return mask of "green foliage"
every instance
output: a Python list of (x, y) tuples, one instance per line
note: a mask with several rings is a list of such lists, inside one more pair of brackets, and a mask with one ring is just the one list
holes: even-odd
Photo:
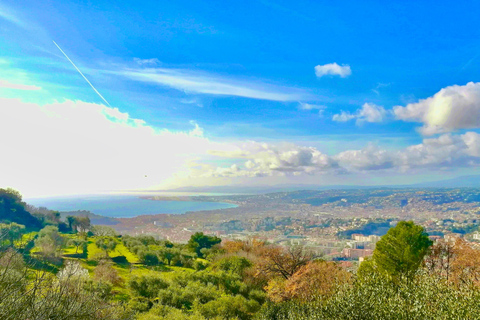
[(173, 259), (174, 260), (176, 257), (178, 261), (181, 254), (181, 253), (179, 249), (169, 247), (165, 247), (157, 251), (157, 254), (160, 260), (168, 262), (167, 263), (167, 265), (171, 265)]
[(44, 255), (49, 257), (57, 255), (64, 244), (65, 240), (59, 232), (58, 227), (52, 226), (47, 226), (40, 231), (36, 240), (35, 241), (35, 245), (41, 249)]
[(432, 243), (423, 227), (415, 224), (411, 221), (400, 221), (397, 225), (389, 230), (380, 240), (376, 245), (373, 255), (373, 260), (379, 271), (384, 272), (393, 277), (402, 276), (400, 275), (411, 276), (417, 270)]
[(105, 252), (105, 256), (108, 257), (109, 255), (107, 254), (111, 251), (115, 250), (117, 243), (116, 239), (112, 237), (100, 237), (96, 239), (95, 244), (97, 247)]
[(4, 264), (6, 260), (21, 260), (16, 252), (11, 251), (7, 253), (0, 252), (0, 260), (3, 264), (0, 268), (0, 319), (72, 319), (76, 320), (85, 319), (128, 319), (129, 315), (107, 301), (85, 282), (76, 278), (58, 278), (47, 272), (33, 271), (26, 265), (22, 266), (12, 262)]
[(129, 288), (132, 290), (135, 295), (140, 296), (147, 298), (153, 298), (157, 297), (157, 295), (160, 289), (164, 289), (168, 287), (168, 283), (160, 276), (154, 275), (144, 275), (140, 276), (136, 276), (132, 277), (128, 283)]
[(154, 252), (148, 251), (141, 251), (138, 255), (140, 262), (148, 266), (155, 266), (159, 264), (160, 262), (158, 256)]
[(25, 226), (13, 222), (8, 224), (0, 223), (0, 242), (4, 236), (6, 238), (8, 239), (11, 246), (15, 246), (14, 245), (15, 240), (20, 239), (25, 232)]
[(210, 267), (213, 270), (221, 270), (234, 273), (239, 275), (243, 274), (244, 270), (252, 266), (253, 265), (251, 261), (244, 257), (236, 256), (226, 256), (214, 262)]
[[(86, 240), (79, 238), (72, 238), (66, 243), (70, 246), (74, 246), (76, 249), (75, 253), (78, 253), (78, 250), (81, 246), (83, 250), (84, 249), (85, 249), (87, 242)], [(85, 251), (81, 251), (84, 253), (85, 255)]]
[(191, 237), (187, 245), (190, 250), (196, 253), (198, 257), (203, 258), (204, 256), (202, 252), (202, 249), (209, 249), (213, 247), (215, 245), (220, 243), (221, 239), (215, 236), (209, 236), (205, 235), (201, 232), (198, 232), (191, 236)]
[(199, 259), (198, 259), (193, 262), (193, 268), (198, 271), (205, 270), (207, 267), (208, 263), (203, 261)]
[(25, 268), (25, 264), (23, 256), (16, 251), (16, 250), (11, 247), (5, 251), (0, 254), (0, 269), (8, 269), (20, 272)]
[(94, 236), (98, 236), (102, 237), (106, 236), (110, 237), (114, 237), (118, 236), (117, 232), (111, 227), (107, 226), (92, 226), (91, 230)]
[(346, 286), (327, 301), (318, 300), (308, 303), (293, 301), (277, 304), (268, 303), (255, 317), (259, 320), (328, 319), (391, 319), (396, 320), (411, 319), (415, 320), (454, 319), (477, 319), (480, 311), (480, 305), (477, 301), (480, 297), (480, 291), (467, 285), (456, 288), (436, 278), (420, 274), (413, 278), (400, 278), (396, 283), (374, 274), (365, 281), (360, 281), (352, 286)]
[(76, 220), (74, 216), (67, 216), (66, 219), (67, 224), (69, 229), (72, 231), (73, 229), (74, 224)]
[(197, 313), (192, 313), (188, 312), (188, 313), (172, 307), (164, 305), (158, 304), (153, 307), (149, 312), (138, 316), (137, 320), (173, 320), (171, 319), (180, 320), (204, 320), (207, 319)]
[(21, 194), (17, 191), (9, 188), (5, 189), (0, 189), (0, 222), (8, 223), (13, 222), (19, 224), (24, 225), (27, 229), (38, 230), (42, 227), (42, 223), (29, 212), (26, 209), (26, 204), (22, 202), (22, 198)]
[(180, 309), (190, 310), (196, 302), (202, 304), (209, 302), (218, 298), (223, 294), (217, 287), (212, 284), (206, 284), (194, 281), (189, 281), (184, 285), (177, 282), (172, 283), (168, 288), (160, 290), (158, 293), (158, 301), (159, 303)]
[(219, 298), (202, 305), (198, 305), (197, 310), (201, 314), (208, 319), (220, 315), (225, 319), (230, 319), (234, 318), (244, 320), (250, 319), (253, 313), (257, 312), (260, 308), (260, 304), (254, 300), (248, 300), (244, 297), (240, 295), (235, 296), (223, 296)]

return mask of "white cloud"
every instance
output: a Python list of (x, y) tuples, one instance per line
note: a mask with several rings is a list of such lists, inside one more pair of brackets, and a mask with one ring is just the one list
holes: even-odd
[(322, 110), (326, 109), (326, 106), (322, 105), (311, 104), (307, 103), (299, 102), (299, 109), (304, 110)]
[(173, 177), (188, 175), (188, 162), (206, 153), (211, 149), (225, 150), (226, 145), (215, 143), (204, 137), (203, 131), (195, 122), (191, 122), (192, 131), (176, 132), (149, 126), (145, 121), (133, 118), (117, 109), (97, 104), (69, 100), (40, 106), (36, 104), (24, 102), (18, 99), (0, 98), (0, 133), (4, 152), (0, 158), (0, 180), (3, 186), (15, 187), (28, 196), (77, 193), (89, 193), (102, 191), (149, 188), (173, 181)]
[[(211, 184), (229, 179), (227, 183), (261, 177), (271, 180), (281, 176), (291, 180), (296, 176), (323, 175), (336, 176), (347, 173), (369, 173), (391, 172), (396, 173), (473, 167), (480, 166), (480, 135), (474, 132), (468, 132), (462, 135), (445, 134), (435, 139), (424, 139), (422, 143), (399, 150), (387, 150), (371, 145), (359, 150), (349, 150), (333, 155), (327, 155), (316, 148), (288, 143), (271, 144), (250, 141), (243, 143), (217, 143), (206, 138), (202, 128), (194, 121), (189, 122), (193, 129), (183, 132), (175, 132), (150, 126), (143, 120), (134, 118), (120, 110), (102, 105), (69, 100), (40, 106), (16, 99), (0, 98), (0, 132), (3, 150), (8, 150), (0, 159), (0, 179), (2, 185), (16, 188), (28, 196), (93, 192), (115, 190), (157, 188), (175, 184)], [(215, 164), (225, 162), (230, 164), (221, 166)]]
[(28, 85), (16, 83), (13, 83), (9, 81), (2, 79), (0, 79), (0, 88), (8, 89), (21, 90), (25, 90), (29, 91), (36, 90), (40, 90), (43, 88), (33, 85)]
[(346, 122), (355, 118), (357, 117), (353, 114), (343, 111), (340, 112), (342, 113), (333, 115), (332, 119), (333, 121), (342, 122)]
[(394, 107), (394, 113), (397, 119), (406, 121), (419, 122), (423, 123), (423, 127), (419, 128), (422, 134), (429, 135), (440, 133), (449, 132), (461, 129), (467, 129), (480, 128), (480, 83), (470, 82), (463, 86), (454, 85), (442, 89), (431, 97), (420, 100), (415, 103), (411, 103), (404, 107), (400, 106)]
[(159, 59), (155, 58), (146, 59), (134, 58), (134, 62), (141, 66), (154, 67), (160, 65), (161, 65), (161, 63)]
[(328, 64), (315, 66), (314, 70), (317, 77), (321, 77), (327, 75), (337, 75), (343, 78), (347, 77), (352, 74), (351, 73), (351, 69), (349, 65), (341, 65), (341, 66), (336, 63), (330, 63)]
[(278, 144), (276, 145), (251, 141), (246, 143), (239, 145), (237, 150), (226, 152), (212, 152), (214, 155), (225, 158), (230, 158), (243, 159), (243, 163), (228, 167), (217, 167), (201, 168), (204, 170), (198, 174), (205, 177), (263, 177), (277, 175), (293, 174), (293, 175), (318, 173), (335, 168), (335, 163), (326, 155), (315, 148), (299, 146), (291, 143)]
[(386, 119), (387, 113), (385, 109), (381, 106), (376, 105), (372, 103), (365, 103), (361, 108), (357, 110), (354, 114), (343, 111), (339, 114), (333, 115), (332, 120), (339, 122), (346, 122), (353, 119), (357, 119), (356, 122), (358, 126), (365, 122), (376, 123), (382, 122)]
[(161, 68), (149, 68), (147, 69), (127, 69), (120, 71), (112, 72), (114, 73), (136, 81), (145, 82), (169, 87), (187, 92), (215, 95), (234, 96), (256, 99), (276, 101), (295, 101), (307, 99), (309, 95), (300, 90), (291, 88), (273, 86), (258, 82), (231, 79), (200, 72), (194, 72), (190, 70)]
[(364, 170), (368, 171), (384, 169), (395, 169), (403, 172), (418, 168), (434, 169), (476, 166), (480, 164), (480, 135), (474, 132), (468, 132), (462, 135), (454, 135), (446, 134), (434, 139), (424, 139), (422, 143), (410, 146), (402, 150), (394, 151), (383, 150), (373, 146), (369, 146), (361, 150), (350, 150), (337, 154), (334, 158), (342, 167), (348, 170)]
[(327, 107), (323, 105), (311, 104), (307, 103), (299, 102), (299, 109), (302, 110), (318, 110), (318, 113), (321, 117)]
[(333, 157), (342, 167), (349, 171), (356, 170), (364, 171), (365, 170), (378, 170), (391, 168), (394, 166), (392, 157), (390, 153), (375, 146), (369, 144), (365, 149), (357, 150), (350, 150), (342, 152), (337, 155)]
[(204, 166), (199, 174), (204, 177), (253, 177), (294, 176), (308, 174), (326, 174), (335, 175), (349, 173), (363, 173), (388, 172), (395, 173), (418, 172), (418, 170), (433, 172), (450, 168), (464, 168), (480, 166), (480, 134), (473, 132), (468, 132), (462, 135), (456, 135), (446, 134), (434, 139), (426, 139), (420, 144), (410, 146), (400, 150), (387, 150), (371, 145), (359, 150), (348, 150), (332, 156), (327, 155), (312, 147), (306, 147), (293, 144), (285, 144), (277, 145), (254, 142), (241, 145), (233, 152), (218, 152), (214, 155), (231, 159), (237, 159), (237, 164), (227, 167)]

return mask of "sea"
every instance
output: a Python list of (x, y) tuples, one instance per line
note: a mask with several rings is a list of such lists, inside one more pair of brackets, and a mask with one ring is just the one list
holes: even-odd
[[(62, 212), (69, 211), (85, 210), (101, 216), (116, 218), (129, 218), (141, 215), (162, 214), (182, 214), (187, 212), (222, 209), (237, 207), (236, 205), (227, 203), (195, 201), (163, 201), (140, 198), (140, 195), (88, 195), (86, 196), (52, 197), (53, 198), (28, 198), (23, 200), (27, 203), (39, 207), (45, 207), (49, 209)], [(226, 194), (214, 194), (210, 193), (206, 194), (190, 194), (184, 193), (180, 194), (166, 193), (160, 193), (158, 194), (148, 194), (148, 196), (166, 196), (181, 195), (185, 196), (198, 195), (208, 195), (210, 196)]]

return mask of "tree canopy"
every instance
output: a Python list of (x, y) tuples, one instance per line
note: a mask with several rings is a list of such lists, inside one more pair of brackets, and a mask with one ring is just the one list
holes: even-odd
[(191, 236), (191, 237), (188, 243), (189, 248), (193, 251), (197, 253), (198, 257), (203, 257), (203, 255), (201, 251), (203, 249), (209, 249), (215, 245), (220, 243), (221, 239), (215, 236), (210, 236), (206, 235), (201, 232), (198, 232)]
[(432, 243), (427, 234), (422, 226), (417, 225), (412, 221), (400, 221), (396, 226), (391, 228), (380, 240), (376, 245), (373, 255), (373, 261), (379, 270), (393, 277), (401, 275), (409, 275), (418, 269), (429, 249)]
[(14, 222), (23, 225), (29, 229), (34, 229), (38, 230), (42, 227), (42, 223), (29, 212), (26, 209), (26, 204), (22, 200), (21, 194), (17, 191), (10, 188), (4, 189), (0, 189), (0, 222)]

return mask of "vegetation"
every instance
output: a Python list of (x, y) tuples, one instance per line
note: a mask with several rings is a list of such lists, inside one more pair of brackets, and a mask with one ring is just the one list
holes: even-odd
[[(223, 241), (219, 238), (201, 233), (194, 233), (189, 242), (182, 244), (156, 239), (151, 236), (120, 236), (111, 227), (91, 226), (88, 217), (67, 217), (64, 223), (57, 213), (44, 208), (38, 209), (29, 208), (33, 213), (12, 221), (10, 212), (0, 211), (0, 319), (136, 319), (140, 320), (181, 319), (199, 320), (212, 319), (276, 319), (476, 319), (480, 311), (480, 250), (465, 240), (431, 242), (423, 228), (411, 222), (400, 222), (386, 233), (377, 244), (372, 258), (363, 262), (357, 272), (348, 271), (336, 262), (323, 260), (301, 246), (280, 247), (255, 238), (245, 241)], [(14, 191), (4, 192), (20, 212), (28, 207)]]
[(424, 257), (427, 253), (432, 242), (422, 227), (413, 223), (412, 221), (400, 221), (397, 225), (389, 230), (381, 239), (377, 244), (371, 262), (381, 271), (387, 273), (390, 277), (407, 276), (414, 274), (422, 262)]

